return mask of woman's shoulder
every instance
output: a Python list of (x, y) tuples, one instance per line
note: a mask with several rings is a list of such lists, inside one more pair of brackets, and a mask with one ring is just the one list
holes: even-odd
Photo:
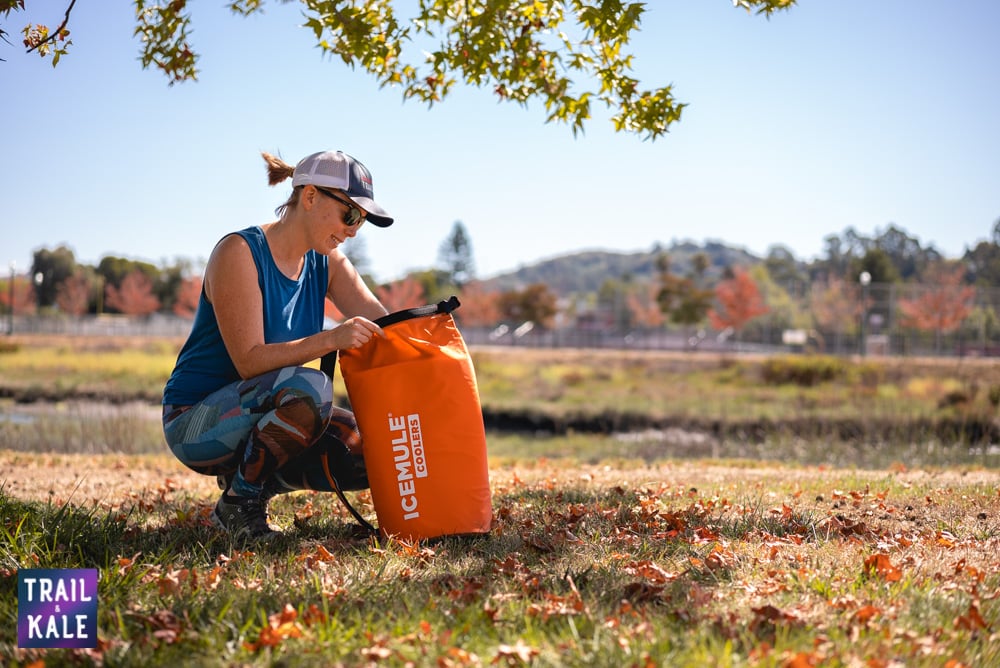
[(246, 250), (250, 245), (253, 239), (253, 235), (247, 233), (247, 229), (228, 233), (219, 240), (212, 252), (212, 257), (221, 254), (227, 255), (240, 249)]
[(254, 246), (256, 241), (252, 233), (247, 234), (247, 229), (227, 234), (218, 241), (209, 258), (207, 270), (221, 265), (228, 267), (235, 263), (242, 264), (252, 260)]

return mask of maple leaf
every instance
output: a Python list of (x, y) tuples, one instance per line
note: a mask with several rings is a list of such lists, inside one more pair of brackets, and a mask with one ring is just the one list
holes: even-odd
[(954, 623), (956, 628), (973, 631), (981, 629), (988, 629), (989, 625), (981, 615), (977, 604), (973, 601), (970, 605), (967, 613), (956, 618)]
[(811, 668), (820, 665), (824, 657), (816, 653), (799, 652), (793, 655), (788, 655), (781, 665), (785, 668)]
[(275, 647), (281, 644), (286, 638), (301, 638), (304, 631), (297, 621), (298, 611), (287, 602), (282, 610), (269, 616), (268, 625), (261, 629), (256, 643), (244, 643), (244, 647), (250, 651), (255, 652), (264, 647)]
[(336, 557), (331, 553), (322, 545), (317, 545), (314, 550), (304, 552), (297, 557), (297, 561), (303, 563), (306, 568), (311, 570), (319, 564), (328, 563), (336, 561)]
[(899, 568), (892, 564), (887, 554), (878, 553), (870, 556), (864, 561), (864, 573), (868, 576), (878, 576), (889, 582), (894, 582), (899, 581), (902, 577), (902, 572)]
[(679, 577), (679, 573), (666, 570), (649, 560), (644, 560), (629, 564), (623, 568), (624, 572), (631, 575), (637, 575), (641, 577), (651, 584), (664, 584), (673, 581)]
[(862, 624), (866, 624), (877, 617), (882, 614), (882, 610), (876, 606), (866, 605), (857, 610), (852, 617), (852, 619)]

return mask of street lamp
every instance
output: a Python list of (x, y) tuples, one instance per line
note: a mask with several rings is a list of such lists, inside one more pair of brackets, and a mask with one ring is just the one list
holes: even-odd
[(8, 288), (9, 292), (9, 311), (7, 336), (13, 335), (14, 305), (14, 296), (15, 298), (14, 282), (16, 267), (16, 262), (12, 260), (9, 264), (10, 275)]
[(862, 288), (862, 299), (860, 321), (860, 331), (859, 354), (863, 357), (866, 353), (866, 344), (865, 340), (866, 336), (867, 305), (868, 299), (868, 291), (871, 280), (871, 274), (867, 271), (862, 271), (859, 276), (859, 281)]

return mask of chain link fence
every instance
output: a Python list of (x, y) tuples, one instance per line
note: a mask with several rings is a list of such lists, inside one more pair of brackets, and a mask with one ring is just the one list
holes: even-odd
[[(563, 312), (556, 318), (556, 325), (548, 328), (521, 322), (500, 322), (487, 326), (469, 326), (461, 323), (461, 308), (457, 314), (464, 337), (470, 345), (601, 348), (723, 352), (812, 352), (837, 355), (883, 356), (963, 356), (1000, 357), (1000, 288), (976, 288), (961, 312), (967, 311), (956, 327), (947, 329), (918, 329), (909, 321), (899, 305), (933, 295), (941, 296), (941, 286), (872, 284), (843, 297), (847, 307), (842, 316), (821, 326), (810, 305), (810, 285), (801, 284), (784, 288), (789, 300), (747, 324), (741, 331), (714, 330), (704, 325), (684, 327), (668, 324), (657, 327), (636, 326), (625, 299), (599, 304), (586, 312)], [(187, 337), (192, 321), (164, 313), (141, 318), (110, 314), (70, 317), (63, 315), (6, 315), (6, 333), (122, 337)]]

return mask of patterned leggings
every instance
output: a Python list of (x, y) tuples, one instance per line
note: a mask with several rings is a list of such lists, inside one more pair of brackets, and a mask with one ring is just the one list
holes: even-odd
[(287, 367), (223, 387), (196, 404), (188, 406), (165, 405), (163, 409), (164, 434), (171, 451), (181, 462), (196, 472), (211, 475), (233, 475), (233, 490), (245, 495), (260, 493), (265, 482), (273, 479), (279, 490), (309, 489), (324, 491), (359, 489), (368, 486), (364, 472), (362, 444), (353, 413), (332, 405), (332, 383), (326, 374), (308, 367)]

